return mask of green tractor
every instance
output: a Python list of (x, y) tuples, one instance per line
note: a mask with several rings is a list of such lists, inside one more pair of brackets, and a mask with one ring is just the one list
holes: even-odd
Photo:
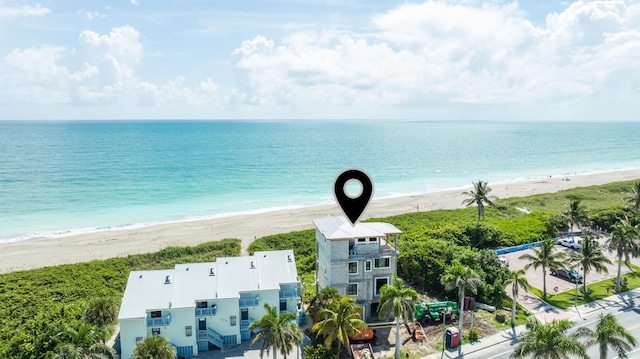
[(443, 301), (441, 302), (424, 302), (415, 304), (415, 312), (414, 316), (416, 320), (420, 322), (423, 326), (427, 326), (434, 322), (442, 322), (443, 318), (447, 323), (451, 321), (452, 314), (458, 314), (458, 306), (456, 302), (448, 301)]

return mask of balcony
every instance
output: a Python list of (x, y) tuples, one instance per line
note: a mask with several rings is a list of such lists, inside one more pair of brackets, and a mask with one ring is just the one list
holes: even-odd
[(398, 256), (399, 252), (393, 247), (387, 244), (381, 244), (378, 248), (378, 250), (372, 251), (358, 250), (358, 246), (356, 245), (350, 248), (349, 255), (349, 259), (352, 260), (373, 259), (380, 258), (386, 256)]
[(283, 289), (279, 291), (279, 298), (282, 299), (290, 299), (297, 298), (297, 290), (295, 289)]
[(197, 318), (215, 316), (217, 313), (217, 306), (213, 306), (215, 307), (207, 308), (196, 308), (195, 311), (195, 315)]
[(259, 304), (259, 297), (257, 296), (254, 298), (240, 298), (239, 300), (239, 304), (240, 308), (255, 307), (257, 307)]
[(166, 317), (152, 318), (147, 317), (147, 327), (165, 327), (170, 325), (171, 321), (171, 316), (169, 313)]

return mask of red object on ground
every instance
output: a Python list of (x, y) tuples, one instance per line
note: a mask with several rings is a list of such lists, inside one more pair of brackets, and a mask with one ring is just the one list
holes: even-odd
[(447, 347), (454, 347), (458, 346), (459, 338), (459, 334), (458, 329), (454, 327), (451, 327), (446, 330), (446, 343)]

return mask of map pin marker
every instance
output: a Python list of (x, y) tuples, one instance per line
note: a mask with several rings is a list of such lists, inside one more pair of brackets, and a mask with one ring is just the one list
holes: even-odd
[[(373, 185), (371, 179), (365, 172), (355, 169), (348, 169), (339, 174), (334, 183), (334, 194), (335, 198), (343, 212), (353, 225), (354, 226), (367, 207), (373, 195)], [(346, 193), (345, 186), (350, 180), (354, 180), (360, 183), (362, 191), (357, 197), (353, 197)]]

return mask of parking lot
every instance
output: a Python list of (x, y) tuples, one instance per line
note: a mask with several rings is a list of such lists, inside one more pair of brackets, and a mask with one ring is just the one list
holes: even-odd
[[(587, 285), (609, 278), (614, 278), (617, 274), (617, 266), (615, 252), (609, 252), (605, 250), (606, 256), (611, 260), (612, 264), (606, 264), (609, 273), (605, 272), (598, 273), (592, 270), (586, 274)], [(554, 294), (556, 287), (558, 292), (562, 292), (571, 289), (575, 289), (575, 283), (552, 275), (547, 267), (547, 290), (549, 294)], [(530, 249), (504, 254), (503, 256), (509, 259), (509, 269), (514, 270), (523, 269), (529, 261), (518, 258), (527, 253), (534, 255), (534, 251), (531, 247)], [(526, 277), (530, 285), (541, 290), (543, 289), (543, 281), (542, 268), (535, 269), (531, 266), (526, 272)], [(555, 250), (566, 253), (572, 251), (578, 251), (567, 248), (560, 245), (556, 245)], [(623, 262), (622, 269), (622, 274), (627, 273), (631, 271)], [(640, 265), (640, 258), (632, 258), (631, 263), (635, 265)], [(583, 274), (578, 265), (575, 269), (581, 274)], [(600, 240), (600, 244), (604, 245), (604, 240)]]

